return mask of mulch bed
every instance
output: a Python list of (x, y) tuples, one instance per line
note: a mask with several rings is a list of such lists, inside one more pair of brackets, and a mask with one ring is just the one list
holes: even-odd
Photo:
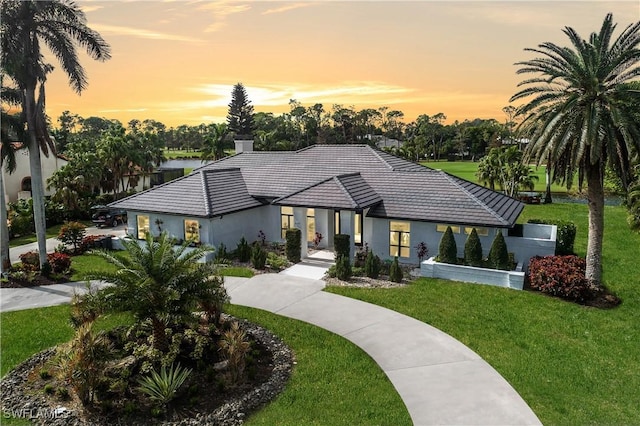
[(27, 279), (18, 279), (13, 276), (9, 276), (8, 280), (0, 280), (0, 288), (26, 288), (30, 287), (41, 286), (64, 283), (70, 282), (71, 280), (70, 276), (65, 275), (56, 278), (48, 277), (38, 274), (29, 280)]

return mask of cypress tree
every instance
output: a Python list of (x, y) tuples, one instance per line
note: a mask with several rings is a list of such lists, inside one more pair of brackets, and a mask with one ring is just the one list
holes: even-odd
[(458, 263), (457, 254), (457, 247), (455, 239), (452, 230), (449, 225), (446, 230), (441, 239), (439, 247), (439, 257), (438, 261), (443, 263), (456, 264)]
[(497, 269), (504, 270), (510, 270), (511, 266), (509, 261), (509, 257), (505, 240), (500, 230), (496, 235), (493, 241), (489, 254), (489, 262), (491, 266)]
[(403, 278), (403, 274), (402, 270), (399, 265), (398, 259), (397, 255), (394, 259), (394, 260), (390, 266), (389, 279), (394, 282), (399, 283), (401, 282)]
[(467, 239), (465, 244), (464, 255), (464, 263), (467, 265), (477, 267), (482, 266), (482, 246), (475, 227), (473, 228)]

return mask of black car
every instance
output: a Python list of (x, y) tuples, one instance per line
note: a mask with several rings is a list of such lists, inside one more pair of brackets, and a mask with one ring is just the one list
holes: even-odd
[(105, 206), (95, 206), (91, 208), (92, 212), (92, 221), (97, 227), (110, 226), (114, 227), (119, 224), (123, 224), (127, 222), (127, 214), (125, 210), (120, 209), (116, 209)]

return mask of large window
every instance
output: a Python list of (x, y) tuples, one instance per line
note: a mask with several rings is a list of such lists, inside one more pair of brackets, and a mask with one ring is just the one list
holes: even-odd
[(138, 239), (145, 239), (146, 237), (146, 233), (150, 232), (150, 225), (149, 216), (147, 215), (138, 215), (137, 218), (137, 235)]
[[(488, 236), (489, 232), (488, 233), (488, 228), (482, 227), (475, 227), (477, 235), (480, 236)], [(473, 227), (465, 227), (465, 234), (469, 235), (472, 231), (475, 228)]]
[(308, 207), (307, 212), (307, 241), (309, 242), (313, 242), (315, 238), (316, 227), (315, 224), (315, 210)]
[(390, 239), (389, 243), (390, 249), (390, 256), (393, 257), (397, 256), (400, 257), (410, 257), (410, 223), (408, 222), (390, 221)]
[(458, 233), (458, 235), (461, 231), (461, 230), (460, 226), (456, 226), (443, 224), (437, 224), (436, 227), (437, 232), (442, 232), (442, 233), (446, 232), (446, 228), (449, 226), (451, 226), (453, 234), (454, 233)]
[(360, 246), (363, 244), (362, 232), (363, 224), (363, 216), (362, 212), (356, 212), (355, 215), (354, 220), (355, 218), (354, 241), (355, 245)]
[(186, 241), (190, 241), (194, 243), (200, 243), (200, 226), (198, 220), (188, 219), (184, 219), (184, 233)]
[(293, 208), (291, 207), (287, 207), (283, 206), (281, 209), (281, 238), (284, 239), (286, 238), (286, 231), (294, 227), (294, 223)]

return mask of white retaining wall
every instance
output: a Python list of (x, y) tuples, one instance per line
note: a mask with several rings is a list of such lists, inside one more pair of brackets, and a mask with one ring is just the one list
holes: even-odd
[(525, 273), (521, 271), (506, 271), (442, 263), (436, 262), (433, 257), (424, 261), (420, 265), (421, 276), (426, 277), (445, 279), (464, 282), (490, 285), (521, 290), (524, 284), (524, 279)]

